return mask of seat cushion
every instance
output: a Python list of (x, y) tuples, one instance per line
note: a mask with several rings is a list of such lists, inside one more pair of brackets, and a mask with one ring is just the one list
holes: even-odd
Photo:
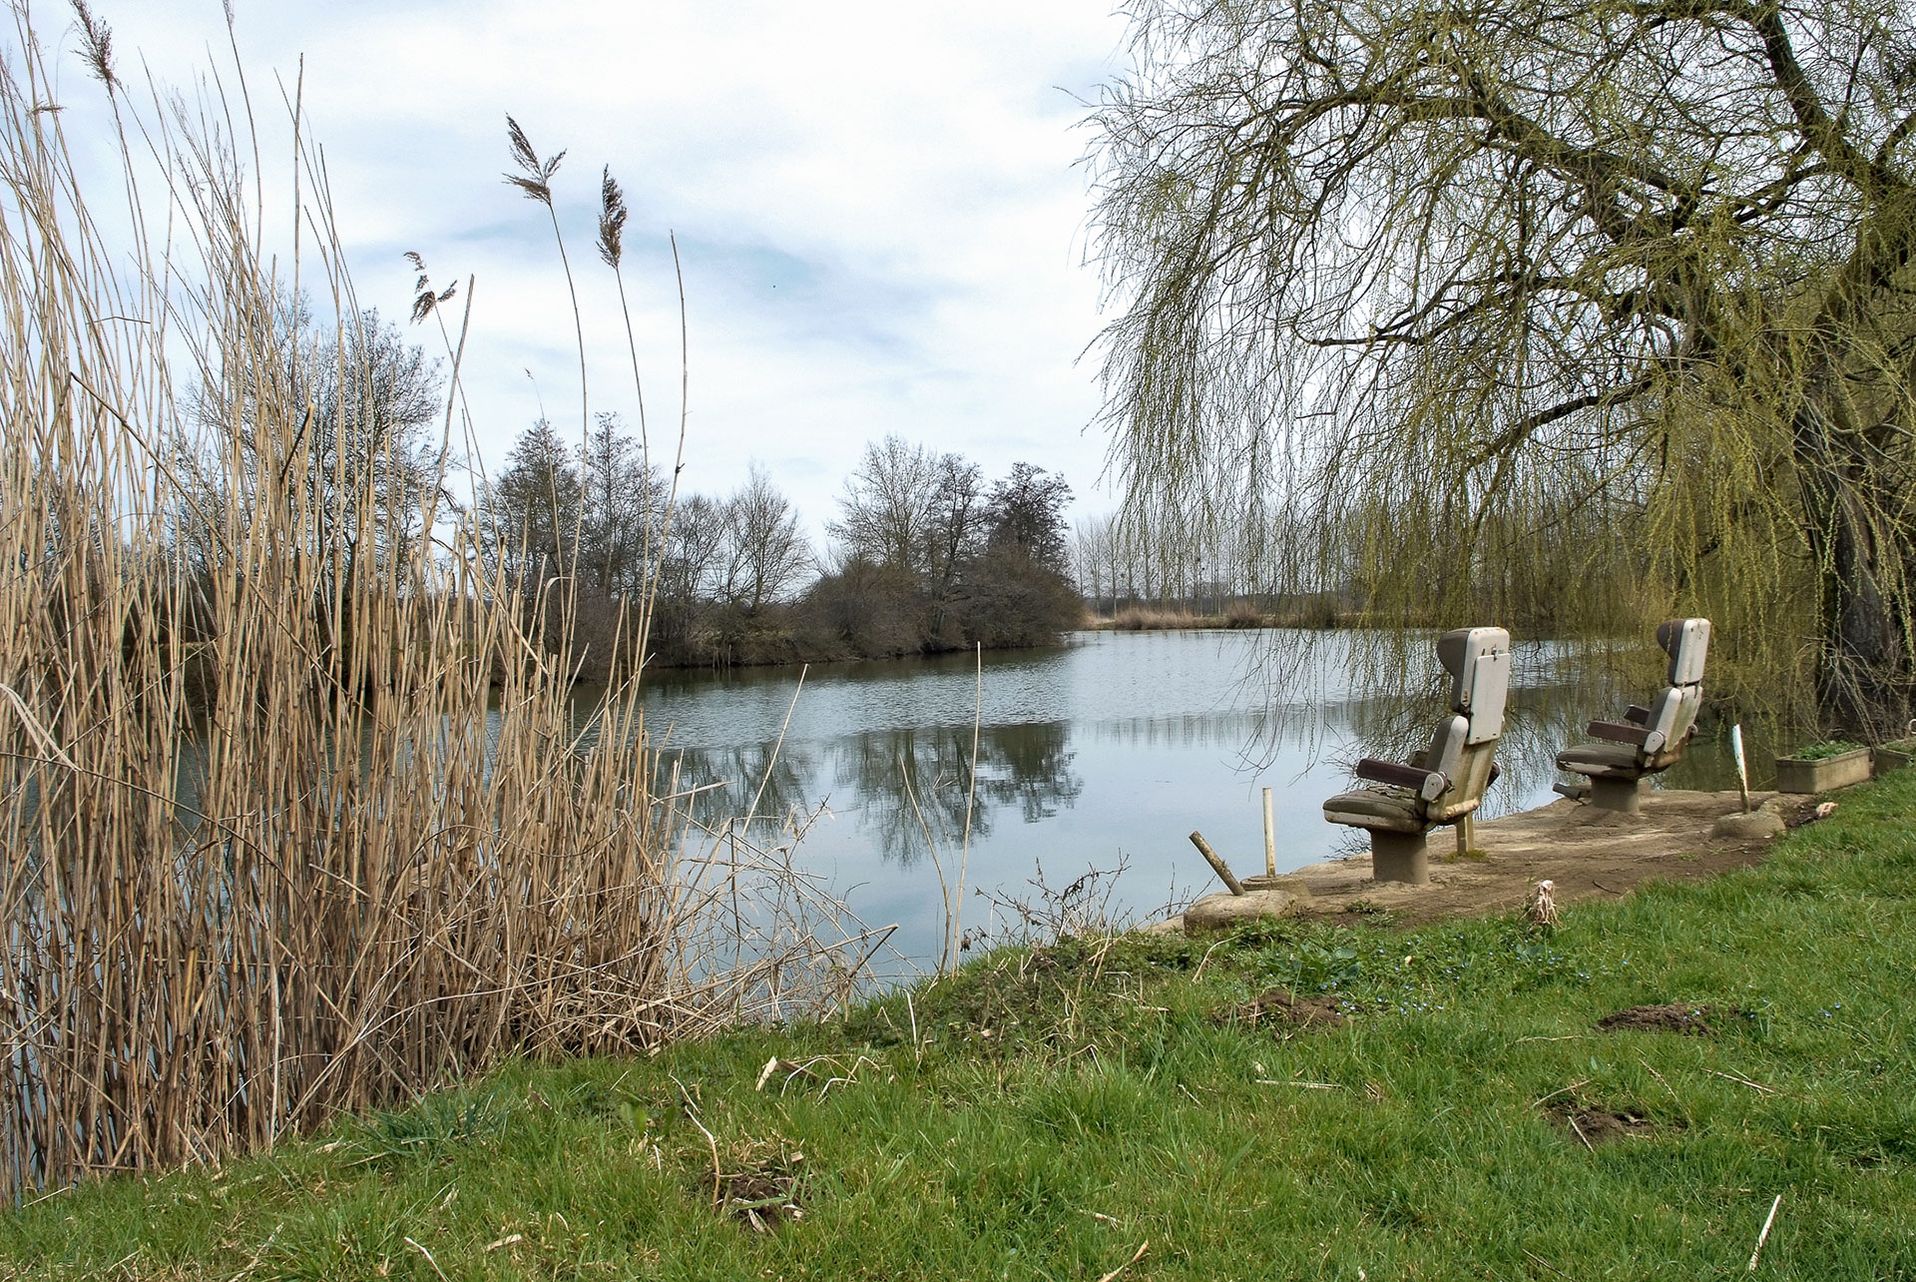
[(1583, 743), (1569, 746), (1557, 755), (1556, 764), (1563, 770), (1592, 777), (1613, 777), (1635, 778), (1643, 773), (1636, 748), (1632, 745), (1616, 743)]
[(1326, 821), (1351, 826), (1415, 834), (1427, 830), (1424, 803), (1416, 794), (1401, 788), (1374, 787), (1354, 790), (1336, 795), (1322, 803)]

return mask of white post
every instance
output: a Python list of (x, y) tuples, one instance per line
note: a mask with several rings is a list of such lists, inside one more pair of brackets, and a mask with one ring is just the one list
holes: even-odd
[(1734, 723), (1731, 730), (1731, 745), (1738, 779), (1743, 811), (1747, 813), (1751, 810), (1746, 760), (1740, 723)]
[(1272, 789), (1266, 786), (1262, 791), (1265, 848), (1267, 875), (1273, 877), (1277, 875), (1275, 851), (1273, 805)]

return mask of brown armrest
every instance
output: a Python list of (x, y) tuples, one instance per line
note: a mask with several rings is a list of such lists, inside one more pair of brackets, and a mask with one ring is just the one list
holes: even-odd
[(1589, 723), (1586, 732), (1595, 738), (1616, 742), (1630, 744), (1641, 748), (1646, 744), (1650, 732), (1643, 726), (1616, 722), (1596, 720)]
[(1425, 770), (1417, 767), (1370, 758), (1362, 758), (1354, 770), (1358, 778), (1412, 789), (1427, 801), (1441, 795), (1450, 782), (1442, 773)]
[(1647, 726), (1651, 713), (1650, 708), (1640, 705), (1632, 705), (1626, 710), (1625, 720), (1630, 723), (1641, 726)]

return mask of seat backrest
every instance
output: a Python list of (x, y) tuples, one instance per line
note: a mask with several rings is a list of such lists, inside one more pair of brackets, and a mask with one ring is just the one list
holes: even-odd
[(1707, 618), (1687, 618), (1666, 621), (1658, 626), (1656, 634), (1658, 644), (1670, 658), (1668, 681), (1671, 686), (1701, 685), (1712, 628)]
[(1501, 736), (1511, 664), (1510, 639), (1507, 630), (1495, 627), (1478, 627), (1448, 631), (1437, 642), (1438, 659), (1450, 676), (1450, 709), (1465, 716), (1469, 722), (1466, 744), (1492, 742)]
[(1446, 773), (1451, 782), (1449, 788), (1425, 808), (1426, 819), (1435, 823), (1451, 821), (1477, 809), (1490, 782), (1496, 740), (1465, 745), (1453, 771)]
[(1687, 618), (1667, 621), (1657, 627), (1657, 642), (1669, 657), (1668, 686), (1652, 704), (1645, 728), (1662, 736), (1656, 746), (1639, 751), (1640, 763), (1646, 768), (1663, 769), (1679, 760), (1695, 727), (1702, 700), (1702, 681), (1712, 628), (1707, 618)]
[(1639, 751), (1640, 763), (1644, 766), (1659, 769), (1667, 768), (1681, 757), (1695, 724), (1701, 704), (1701, 685), (1672, 686), (1666, 688), (1653, 704), (1645, 728), (1662, 736), (1653, 749), (1647, 746)]
[(1425, 811), (1432, 822), (1450, 821), (1476, 809), (1490, 780), (1495, 746), (1503, 727), (1511, 665), (1510, 639), (1507, 630), (1491, 626), (1447, 631), (1437, 642), (1438, 658), (1451, 678), (1450, 705), (1454, 715), (1441, 721), (1426, 762), (1449, 777), (1450, 785)]

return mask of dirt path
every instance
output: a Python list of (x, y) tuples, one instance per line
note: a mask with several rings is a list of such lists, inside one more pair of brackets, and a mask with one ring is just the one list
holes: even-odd
[[(1551, 879), (1556, 904), (1622, 896), (1644, 881), (1700, 878), (1761, 862), (1771, 840), (1714, 836), (1711, 831), (1716, 819), (1742, 810), (1738, 793), (1659, 790), (1647, 793), (1639, 816), (1618, 815), (1569, 800), (1475, 824), (1475, 848), (1470, 857), (1456, 857), (1451, 829), (1431, 833), (1431, 882), (1425, 886), (1374, 882), (1368, 856), (1311, 865), (1279, 879), (1275, 892), (1251, 892), (1275, 911), (1325, 918), (1342, 918), (1356, 905), (1389, 910), (1400, 923), (1417, 924), (1441, 918), (1501, 912), (1518, 909), (1539, 879)], [(1799, 800), (1759, 792), (1751, 803), (1793, 814)], [(1291, 903), (1283, 888), (1301, 886), (1311, 894), (1307, 905)], [(1232, 896), (1208, 896), (1193, 907), (1193, 917), (1204, 917), (1206, 908)], [(1254, 904), (1246, 902), (1229, 907), (1256, 915)]]

